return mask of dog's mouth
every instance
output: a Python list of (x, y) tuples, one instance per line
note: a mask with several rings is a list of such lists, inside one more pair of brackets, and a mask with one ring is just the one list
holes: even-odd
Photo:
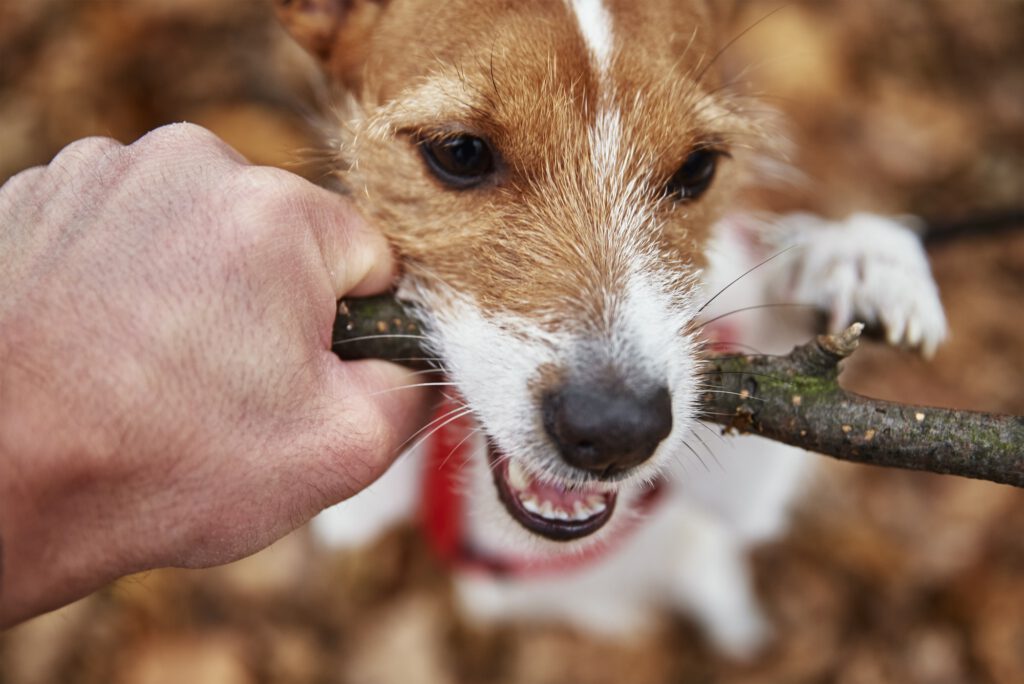
[(493, 444), (488, 444), (488, 456), (499, 497), (512, 517), (528, 530), (546, 538), (557, 541), (568, 541), (582, 538), (592, 534), (605, 525), (611, 517), (616, 501), (615, 492), (601, 490), (595, 485), (582, 484), (570, 487), (541, 481), (532, 475), (515, 460), (504, 456)]

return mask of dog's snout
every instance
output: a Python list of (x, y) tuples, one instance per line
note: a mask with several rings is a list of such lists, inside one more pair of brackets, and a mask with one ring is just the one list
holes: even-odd
[(620, 386), (570, 383), (546, 395), (543, 400), (543, 418), (545, 429), (557, 446), (563, 459), (571, 465), (605, 477), (614, 475), (642, 463), (652, 455), (659, 443), (670, 434), (672, 426), (671, 396), (665, 387), (640, 395)]

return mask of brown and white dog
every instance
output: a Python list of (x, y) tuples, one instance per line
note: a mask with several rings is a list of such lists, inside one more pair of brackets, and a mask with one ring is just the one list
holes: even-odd
[[(750, 545), (779, 533), (808, 465), (805, 453), (752, 437), (718, 438), (695, 419), (696, 396), (707, 387), (698, 356), (708, 340), (780, 352), (809, 333), (768, 309), (755, 309), (704, 328), (714, 314), (776, 301), (810, 303), (830, 313), (833, 328), (857, 319), (877, 320), (893, 342), (932, 351), (945, 335), (945, 319), (917, 237), (895, 221), (863, 213), (834, 224), (804, 215), (759, 220), (736, 212), (739, 190), (757, 176), (757, 154), (771, 147), (772, 137), (716, 77), (715, 3), (702, 0), (275, 0), (282, 23), (345, 91), (336, 135), (340, 177), (366, 217), (387, 234), (404, 266), (398, 294), (426, 317), (427, 345), (443, 368), (455, 404), (424, 432), (425, 450), (440, 453), (439, 463), (407, 455), (372, 489), (319, 517), (315, 528), (330, 544), (356, 544), (417, 509), (425, 481), (454, 463), (461, 500), (436, 507), (459, 529), (441, 534), (466, 563), (455, 579), (464, 610), (475, 618), (554, 619), (600, 633), (623, 634), (642, 628), (665, 606), (695, 616), (718, 648), (738, 656), (751, 654), (767, 632), (748, 580), (744, 554)], [(798, 245), (727, 288), (734, 279), (787, 245)]]

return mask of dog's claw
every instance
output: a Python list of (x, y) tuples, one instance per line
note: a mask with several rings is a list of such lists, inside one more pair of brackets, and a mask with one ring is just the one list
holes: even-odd
[(947, 323), (926, 256), (919, 240), (913, 232), (895, 220), (871, 214), (856, 214), (841, 222), (828, 222), (803, 213), (781, 218), (780, 229), (797, 246), (789, 255), (790, 269), (800, 275), (784, 295), (791, 300), (812, 303), (829, 312), (829, 327), (832, 332), (840, 331), (854, 319), (882, 323), (888, 344), (918, 349), (925, 357), (931, 357), (947, 335)]

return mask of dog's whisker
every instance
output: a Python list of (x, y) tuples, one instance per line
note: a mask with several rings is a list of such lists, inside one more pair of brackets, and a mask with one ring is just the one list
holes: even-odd
[[(735, 343), (723, 343), (719, 346), (733, 346), (745, 348), (760, 356), (767, 358), (784, 358), (787, 354), (770, 354), (757, 350), (754, 346)], [(726, 354), (716, 355), (713, 360), (718, 361), (726, 361), (745, 358), (750, 354), (739, 353), (734, 354)]]
[(753, 22), (724, 44), (707, 62), (700, 71), (696, 73), (695, 79), (696, 83), (700, 84), (709, 71), (726, 52), (745, 36), (761, 24), (769, 19), (784, 8), (788, 7), (790, 3), (784, 3), (769, 11), (758, 19)]
[(681, 441), (682, 445), (690, 451), (694, 455), (704, 468), (706, 472), (711, 472), (706, 463), (696, 450), (687, 442), (685, 440)]
[(712, 428), (703, 421), (695, 418), (695, 422), (717, 438), (723, 445), (726, 444), (726, 440), (720, 432)]
[(795, 248), (795, 245), (791, 245), (773, 254), (747, 270), (735, 278), (720, 289), (702, 305), (697, 310), (697, 314), (701, 313), (715, 300), (726, 291), (742, 279), (756, 270)]
[(488, 467), (493, 473), (499, 467), (503, 465), (512, 458), (510, 454), (499, 450), (498, 456), (492, 460), (488, 459)]
[(433, 436), (437, 432), (445, 428), (452, 423), (474, 412), (470, 407), (464, 407), (453, 411), (437, 420), (430, 431), (425, 434), (410, 447), (409, 450), (414, 450)]
[[(442, 460), (439, 468), (443, 469), (451, 458), (459, 448), (474, 436), (482, 431), (479, 427), (469, 430), (464, 438), (454, 445), (447, 455)], [(469, 461), (466, 458), (460, 466), (464, 466)]]
[(381, 334), (367, 335), (341, 339), (332, 341), (332, 345), (334, 346), (369, 340), (380, 339), (412, 339), (427, 340), (428, 338), (424, 335), (402, 334)]
[(688, 464), (679, 456), (681, 455), (674, 451), (672, 453), (672, 458), (679, 467), (680, 467), (682, 475), (686, 476), (690, 475), (689, 474)]
[(729, 391), (720, 389), (710, 388), (703, 388), (701, 391), (705, 393), (709, 393), (731, 395), (738, 396), (747, 399), (759, 401), (767, 401), (760, 397), (752, 396), (746, 393)]
[[(484, 433), (483, 427), (475, 427), (469, 431), (469, 433), (463, 441), (456, 445), (456, 448), (460, 447), (465, 441), (479, 434)], [(468, 465), (472, 462), (472, 458), (466, 458), (458, 466), (459, 473)], [(446, 458), (445, 462), (450, 459), (451, 454)]]
[(375, 392), (365, 395), (367, 397), (373, 397), (397, 391), (425, 387), (442, 387), (455, 386), (455, 382), (439, 381), (437, 382), (414, 383), (386, 389)]
[(725, 471), (720, 461), (714, 452), (702, 438), (691, 428), (690, 433), (704, 448), (708, 452), (709, 456), (713, 459), (720, 470)]
[(424, 369), (410, 372), (409, 375), (413, 376), (430, 375), (435, 375), (440, 373), (440, 370), (436, 368), (427, 368), (429, 369)]
[(460, 407), (467, 407), (469, 406), (468, 402), (463, 399), (461, 395), (455, 394), (445, 390), (440, 390), (441, 394), (447, 401)]
[(710, 319), (703, 321), (698, 325), (690, 329), (690, 332), (696, 332), (713, 323), (725, 318), (742, 312), (772, 308), (817, 308), (816, 304), (793, 302), (775, 302), (741, 307), (716, 316)]
[(726, 417), (731, 418), (735, 417), (735, 414), (731, 412), (714, 412), (701, 409), (699, 414), (706, 417)]
[(727, 371), (712, 369), (696, 373), (696, 375), (705, 377), (719, 375), (748, 375), (754, 377), (765, 378), (784, 383), (791, 382), (791, 380), (780, 376), (766, 373), (761, 373), (750, 371)]
[(473, 413), (473, 409), (469, 407), (465, 407), (453, 411), (442, 418), (440, 423), (436, 425), (427, 433), (415, 442), (409, 449), (414, 450), (435, 434), (437, 432), (453, 422), (465, 416)]
[[(445, 359), (438, 357), (401, 357), (390, 359), (390, 360), (397, 363), (406, 362), (415, 362), (442, 363)], [(430, 370), (436, 372), (445, 372), (446, 370), (443, 366), (439, 366)]]
[[(716, 341), (706, 340), (705, 349), (724, 348), (736, 348), (745, 349), (754, 354), (761, 356), (779, 357), (783, 355), (774, 355), (766, 354), (760, 349), (752, 345), (736, 342)], [(738, 355), (722, 356), (721, 359), (739, 358), (745, 355), (739, 354)]]
[(463, 404), (452, 409), (440, 416), (437, 416), (415, 432), (400, 445), (399, 450), (404, 449), (406, 445), (427, 429), (446, 419), (453, 414), (459, 411), (466, 410), (472, 410), (468, 406)]

